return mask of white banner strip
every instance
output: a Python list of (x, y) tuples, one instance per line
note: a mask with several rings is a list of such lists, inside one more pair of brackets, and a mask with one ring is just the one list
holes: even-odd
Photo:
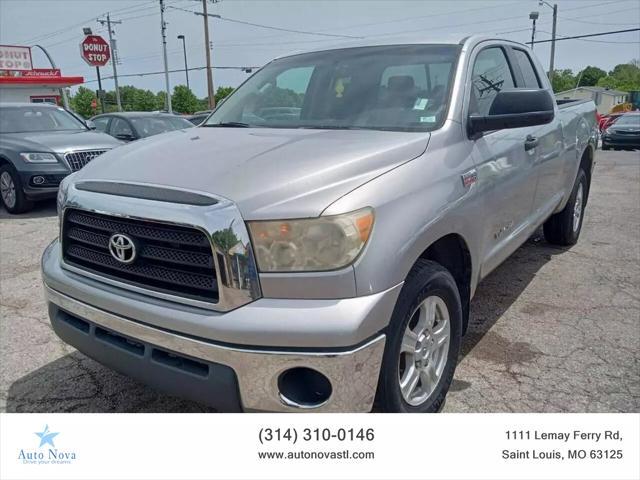
[(540, 479), (640, 479), (640, 414), (505, 414), (373, 415), (327, 414), (321, 415), (223, 414), (1, 414), (0, 419), (0, 478), (5, 479), (188, 479), (326, 479)]

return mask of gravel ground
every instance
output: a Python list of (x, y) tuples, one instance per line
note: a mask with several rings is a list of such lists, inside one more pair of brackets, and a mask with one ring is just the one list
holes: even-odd
[[(639, 412), (640, 405), (640, 152), (600, 152), (580, 243), (568, 250), (550, 246), (538, 233), (481, 284), (472, 303), (470, 329), (463, 341), (463, 350), (444, 412)], [(55, 205), (51, 202), (39, 205), (35, 211), (19, 216), (10, 216), (0, 209), (0, 412), (175, 412), (208, 411), (201, 405), (166, 396), (99, 365), (60, 341), (49, 326), (42, 294), (39, 267), (40, 252), (56, 235)]]

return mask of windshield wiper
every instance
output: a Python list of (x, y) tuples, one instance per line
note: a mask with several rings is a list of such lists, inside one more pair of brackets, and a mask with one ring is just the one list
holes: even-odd
[(247, 123), (239, 122), (230, 121), (232, 122), (223, 122), (211, 124), (206, 124), (201, 126), (208, 127), (234, 127), (247, 128), (251, 126)]

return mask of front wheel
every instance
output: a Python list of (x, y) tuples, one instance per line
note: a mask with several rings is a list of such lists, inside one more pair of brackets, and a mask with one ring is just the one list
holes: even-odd
[(558, 245), (567, 246), (574, 245), (579, 238), (582, 226), (588, 190), (587, 179), (584, 170), (580, 169), (577, 176), (571, 195), (564, 209), (560, 212), (551, 216), (544, 224), (543, 228), (545, 238), (549, 243)]
[(3, 165), (0, 169), (0, 198), (5, 208), (9, 213), (16, 214), (26, 212), (32, 208), (33, 203), (26, 198), (22, 188), (22, 183), (19, 176), (14, 168), (10, 165)]
[(394, 310), (389, 328), (378, 389), (377, 399), (380, 409), (389, 412), (436, 412), (441, 408), (452, 381), (460, 348), (462, 327), (462, 310), (459, 292), (454, 279), (447, 270), (435, 262), (421, 259), (414, 266), (405, 281)]

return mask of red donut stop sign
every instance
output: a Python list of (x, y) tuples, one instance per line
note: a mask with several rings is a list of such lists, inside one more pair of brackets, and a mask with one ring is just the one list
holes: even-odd
[(95, 35), (88, 35), (80, 44), (81, 55), (85, 62), (91, 66), (100, 67), (105, 65), (110, 60), (110, 49), (108, 44), (102, 37)]

